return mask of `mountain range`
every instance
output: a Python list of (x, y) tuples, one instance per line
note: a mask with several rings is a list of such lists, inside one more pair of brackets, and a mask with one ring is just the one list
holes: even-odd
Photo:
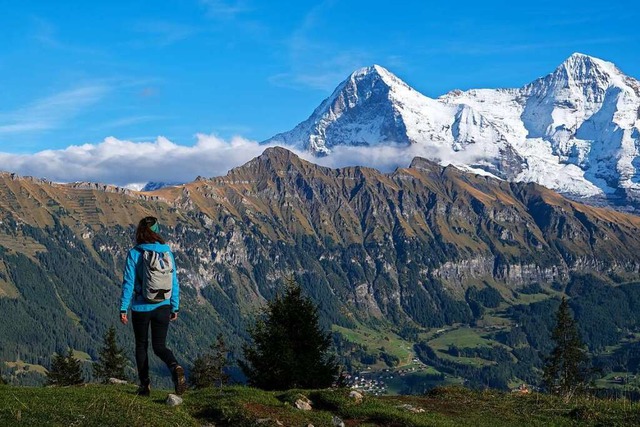
[[(575, 202), (535, 183), (515, 183), (445, 167), (423, 158), (415, 158), (409, 167), (386, 174), (364, 166), (332, 169), (309, 163), (284, 148), (267, 148), (262, 155), (220, 177), (200, 178), (190, 183), (145, 193), (92, 183), (59, 184), (7, 173), (0, 174), (0, 309), (11, 322), (0, 322), (0, 359), (16, 364), (20, 361), (47, 366), (53, 353), (69, 346), (95, 360), (101, 336), (116, 319), (122, 267), (138, 219), (147, 215), (157, 216), (174, 249), (183, 289), (183, 307), (171, 344), (186, 362), (208, 346), (215, 334), (222, 331), (235, 349), (246, 340), (246, 328), (261, 305), (279, 291), (285, 278), (292, 275), (319, 305), (323, 324), (345, 339), (345, 331), (384, 330), (387, 336), (404, 331), (498, 322), (503, 333), (526, 324), (508, 307), (529, 307), (533, 302), (552, 300), (567, 289), (581, 295), (575, 282), (585, 275), (596, 277), (605, 295), (612, 298), (629, 284), (640, 278), (640, 217)], [(593, 315), (600, 326), (586, 331), (607, 335), (593, 340), (594, 350), (613, 343), (640, 324), (640, 311), (614, 304), (618, 316)], [(536, 328), (529, 343), (504, 344), (524, 365), (521, 375), (533, 375), (532, 353), (522, 354), (523, 344), (538, 352), (541, 333)], [(543, 313), (527, 319), (552, 319), (552, 307), (545, 304)], [(374, 351), (373, 361), (381, 350), (356, 347), (356, 354)], [(603, 297), (583, 285), (585, 298)], [(636, 296), (624, 296), (619, 298), (630, 307)], [(486, 316), (482, 304), (497, 310)], [(417, 334), (407, 342), (417, 343)]]
[(617, 206), (636, 206), (640, 192), (640, 81), (626, 75), (612, 63), (576, 52), (549, 74), (519, 88), (455, 90), (435, 99), (422, 95), (383, 67), (376, 65), (355, 71), (303, 122), (290, 131), (277, 135), (263, 142), (308, 150), (318, 156), (328, 155), (339, 146), (413, 146), (426, 157), (445, 165), (452, 164), (473, 172), (492, 175), (510, 181), (538, 183), (574, 198)]

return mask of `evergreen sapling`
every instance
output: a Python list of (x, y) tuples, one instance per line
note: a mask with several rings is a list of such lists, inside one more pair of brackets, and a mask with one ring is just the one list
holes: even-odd
[(587, 368), (588, 359), (585, 347), (581, 339), (576, 323), (571, 314), (567, 300), (563, 297), (556, 315), (556, 325), (552, 333), (552, 339), (556, 345), (547, 360), (543, 378), (547, 390), (562, 397), (568, 401), (575, 393), (579, 392), (586, 386)]
[(222, 334), (218, 334), (216, 341), (210, 347), (210, 352), (199, 357), (195, 360), (190, 373), (189, 382), (194, 388), (198, 389), (216, 386), (221, 387), (229, 382), (229, 377), (225, 371), (228, 359), (228, 351), (225, 343)]
[(239, 363), (250, 384), (266, 390), (283, 390), (295, 388), (313, 389), (330, 387), (339, 371), (334, 356), (329, 353), (331, 346), (331, 335), (320, 328), (319, 324), (318, 307), (308, 298), (303, 296), (300, 286), (292, 278), (287, 280), (285, 292), (269, 302), (262, 317), (249, 332), (254, 344), (243, 346), (245, 360)]
[(124, 350), (117, 345), (116, 334), (116, 329), (112, 325), (104, 335), (104, 345), (100, 351), (98, 360), (93, 366), (94, 375), (104, 384), (108, 383), (110, 378), (123, 379), (127, 378), (125, 372), (127, 361), (124, 354)]
[(82, 372), (81, 362), (73, 356), (73, 352), (71, 348), (69, 348), (67, 355), (57, 354), (54, 357), (50, 369), (47, 373), (47, 385), (60, 386), (78, 385), (84, 383)]

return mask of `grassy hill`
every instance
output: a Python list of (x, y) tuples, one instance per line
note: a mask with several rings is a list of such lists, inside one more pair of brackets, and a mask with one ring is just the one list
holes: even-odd
[[(526, 395), (502, 393), (494, 391), (474, 392), (461, 388), (436, 389), (426, 396), (365, 397), (361, 403), (357, 403), (348, 397), (348, 390), (267, 392), (245, 387), (230, 387), (188, 392), (184, 397), (184, 405), (170, 409), (163, 403), (168, 391), (155, 390), (150, 398), (136, 397), (134, 386), (111, 386), (89, 385), (79, 387), (57, 388), (35, 388), (0, 386), (0, 425), (38, 426), (42, 425), (79, 426), (109, 425), (114, 426), (251, 426), (255, 425), (314, 426), (333, 426), (333, 417), (339, 417), (348, 426), (494, 426), (531, 425), (558, 426), (589, 425), (626, 426), (640, 424), (640, 404), (620, 400), (612, 401), (582, 398), (567, 404), (550, 396), (535, 394)], [(313, 402), (313, 411), (300, 411), (292, 405), (301, 393)]]

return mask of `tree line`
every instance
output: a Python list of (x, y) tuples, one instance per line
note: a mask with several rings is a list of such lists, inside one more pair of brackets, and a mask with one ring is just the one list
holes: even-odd
[[(287, 280), (284, 291), (267, 304), (252, 327), (248, 331), (251, 341), (243, 346), (244, 359), (239, 363), (249, 385), (268, 390), (284, 390), (296, 388), (309, 389), (326, 388), (336, 383), (339, 371), (336, 356), (331, 352), (332, 338), (330, 333), (323, 331), (319, 323), (318, 308), (309, 298), (303, 295), (300, 287), (292, 278)], [(547, 358), (543, 370), (543, 384), (547, 392), (561, 396), (566, 400), (587, 389), (589, 374), (589, 359), (586, 347), (581, 337), (577, 323), (573, 317), (567, 299), (563, 298), (557, 310), (555, 325), (550, 336), (554, 345)], [(221, 333), (210, 346), (207, 352), (196, 358), (191, 367), (189, 381), (193, 388), (220, 387), (230, 382), (227, 370), (229, 351)], [(118, 345), (113, 325), (104, 335), (103, 344), (97, 361), (92, 365), (94, 377), (105, 384), (114, 379), (126, 379), (127, 363), (123, 348)], [(47, 384), (57, 386), (77, 385), (84, 382), (81, 363), (70, 348), (67, 353), (55, 355), (47, 375)], [(461, 352), (465, 355), (468, 350), (449, 347), (448, 352), (455, 355)], [(423, 349), (422, 357), (438, 358), (427, 349)]]

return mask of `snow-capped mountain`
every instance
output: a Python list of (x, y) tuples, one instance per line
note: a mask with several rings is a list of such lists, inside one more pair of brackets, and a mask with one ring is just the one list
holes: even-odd
[(297, 147), (321, 155), (328, 155), (334, 146), (347, 145), (416, 144), (424, 149), (425, 155), (441, 162), (515, 181), (533, 181), (575, 197), (610, 199), (625, 199), (629, 203), (640, 196), (640, 81), (623, 74), (614, 64), (576, 52), (550, 74), (517, 89), (485, 89), (451, 92), (435, 99), (424, 96), (382, 67), (376, 65), (356, 71), (335, 90), (313, 113), (309, 118), (288, 132), (277, 135), (265, 142)]
[(184, 183), (174, 182), (164, 182), (148, 181), (150, 182), (136, 183), (132, 183), (125, 186), (126, 189), (143, 192), (149, 192), (161, 189), (167, 187), (182, 185)]

